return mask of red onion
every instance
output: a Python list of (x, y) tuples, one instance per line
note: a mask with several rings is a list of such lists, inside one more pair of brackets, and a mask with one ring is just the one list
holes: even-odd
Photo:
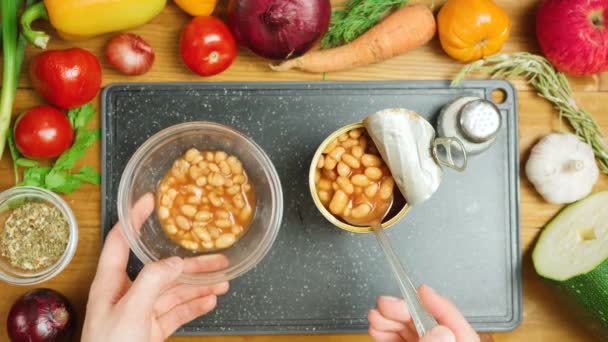
[(230, 4), (228, 18), (229, 24), (238, 42), (247, 47), (255, 53), (263, 57), (271, 59), (286, 59), (302, 55), (312, 47), (318, 39), (324, 35), (328, 28), (331, 12), (330, 0), (233, 0)]
[(59, 293), (48, 289), (35, 289), (27, 293), (18, 299), (13, 305), (8, 315), (7, 324), (7, 329), (11, 342), (48, 342), (69, 341), (76, 326), (74, 310), (71, 305), (65, 297)]
[(137, 35), (129, 33), (121, 33), (110, 40), (106, 48), (106, 58), (111, 65), (119, 71), (127, 75), (140, 75), (146, 73), (152, 66), (155, 56), (154, 50), (144, 39)]

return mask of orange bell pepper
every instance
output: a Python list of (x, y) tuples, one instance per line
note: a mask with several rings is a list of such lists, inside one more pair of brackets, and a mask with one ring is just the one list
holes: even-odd
[(500, 50), (510, 35), (511, 23), (507, 13), (499, 6), (491, 0), (448, 0), (443, 6), (439, 12), (437, 19), (439, 38), (444, 51), (454, 59), (465, 62), (470, 62), (494, 54)]
[(183, 10), (189, 14), (193, 16), (208, 16), (212, 14), (217, 4), (218, 0), (175, 0), (175, 3)]

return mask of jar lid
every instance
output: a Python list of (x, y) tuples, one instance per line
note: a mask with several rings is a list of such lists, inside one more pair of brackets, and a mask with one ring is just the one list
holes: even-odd
[(495, 141), (498, 133), (502, 124), (502, 118), (499, 110), (492, 102), (473, 96), (464, 96), (456, 98), (442, 108), (438, 120), (437, 127), (439, 135), (443, 137), (456, 137), (462, 142), (466, 150), (469, 155), (479, 154), (489, 148)]
[(458, 123), (463, 134), (466, 139), (476, 143), (482, 143), (494, 138), (499, 130), (501, 125), (501, 117), (499, 109), (491, 102), (483, 99), (479, 99), (466, 103), (460, 111)]

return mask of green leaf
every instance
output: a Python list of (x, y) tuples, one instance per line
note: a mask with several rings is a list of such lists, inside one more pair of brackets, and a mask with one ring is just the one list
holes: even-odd
[(91, 119), (96, 113), (91, 103), (87, 103), (81, 107), (68, 111), (68, 118), (74, 130), (77, 131), (81, 128), (84, 128)]
[(70, 123), (73, 129), (75, 129), (75, 125), (76, 119), (78, 116), (81, 110), (81, 107), (73, 109), (72, 109), (68, 111), (67, 116)]
[(83, 129), (77, 130), (77, 132), (75, 141), (70, 149), (64, 152), (56, 161), (53, 168), (60, 170), (67, 170), (73, 168), (77, 160), (78, 160), (85, 155), (86, 149), (93, 145), (95, 141), (99, 139), (100, 133), (99, 129), (89, 130)]
[(70, 177), (66, 179), (66, 183), (59, 187), (51, 189), (52, 191), (64, 194), (70, 194), (77, 190), (81, 187), (82, 183), (81, 181), (73, 177)]
[(24, 180), (16, 184), (16, 186), (32, 186), (36, 187), (45, 188), (44, 184), (41, 183), (35, 180), (28, 179), (24, 179)]
[(48, 189), (57, 192), (68, 194), (78, 189), (82, 184), (82, 182), (86, 182), (94, 184), (100, 184), (100, 175), (94, 171), (92, 167), (83, 167), (77, 174), (73, 174), (63, 171), (52, 170), (46, 175), (44, 186)]
[(81, 181), (97, 185), (101, 183), (101, 178), (100, 174), (96, 172), (93, 168), (89, 166), (85, 166), (77, 173), (72, 176)]
[(76, 190), (81, 186), (81, 181), (72, 175), (63, 171), (59, 171), (53, 170), (45, 177), (45, 184), (48, 189), (53, 191), (67, 194), (71, 193)]
[(47, 188), (52, 189), (59, 187), (60, 187), (66, 183), (66, 179), (67, 175), (65, 172), (52, 169), (45, 177), (45, 184)]
[(71, 174), (67, 172), (54, 169), (47, 174), (45, 178), (45, 187), (53, 191), (68, 194), (78, 189), (82, 184), (82, 182), (86, 182), (94, 184), (100, 184), (100, 175), (94, 171), (92, 167), (87, 166), (82, 168), (77, 174)]
[(18, 159), (14, 161), (18, 166), (29, 168), (38, 166), (39, 164), (37, 161), (25, 158), (18, 158)]
[(17, 185), (26, 185), (42, 187), (46, 188), (45, 183), (45, 178), (50, 171), (52, 167), (44, 166), (42, 167), (33, 167), (25, 170), (23, 177), (24, 178), (22, 182)]

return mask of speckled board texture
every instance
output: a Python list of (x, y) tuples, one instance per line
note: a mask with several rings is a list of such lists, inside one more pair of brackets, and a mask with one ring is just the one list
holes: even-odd
[[(470, 159), (468, 169), (462, 173), (446, 170), (439, 190), (430, 200), (412, 209), (398, 224), (387, 231), (391, 242), (416, 284), (426, 283), (453, 300), (478, 331), (504, 331), (513, 329), (521, 323), (522, 305), (519, 205), (519, 180), (516, 91), (507, 81), (466, 81), (461, 87), (451, 88), (448, 82), (434, 81), (279, 83), (224, 83), (114, 84), (105, 89), (102, 100), (103, 152), (103, 234), (117, 221), (116, 196), (121, 174), (130, 157), (145, 140), (164, 128), (187, 121), (213, 121), (231, 126), (243, 132), (257, 142), (270, 157), (280, 176), (284, 194), (284, 215), (279, 235), (268, 255), (256, 268), (231, 282), (230, 293), (220, 298), (216, 311), (184, 326), (176, 333), (184, 335), (263, 334), (367, 332), (367, 314), (379, 295), (400, 295), (387, 263), (372, 234), (353, 234), (334, 227), (320, 215), (309, 194), (307, 178), (310, 162), (317, 147), (331, 132), (347, 124), (360, 121), (367, 115), (386, 108), (403, 107), (416, 111), (435, 124), (440, 108), (456, 97), (466, 95), (490, 99), (492, 91), (500, 88), (506, 95), (506, 101), (499, 105), (503, 122), (496, 143), (487, 151)], [(134, 276), (142, 266), (132, 257), (128, 272)]]

